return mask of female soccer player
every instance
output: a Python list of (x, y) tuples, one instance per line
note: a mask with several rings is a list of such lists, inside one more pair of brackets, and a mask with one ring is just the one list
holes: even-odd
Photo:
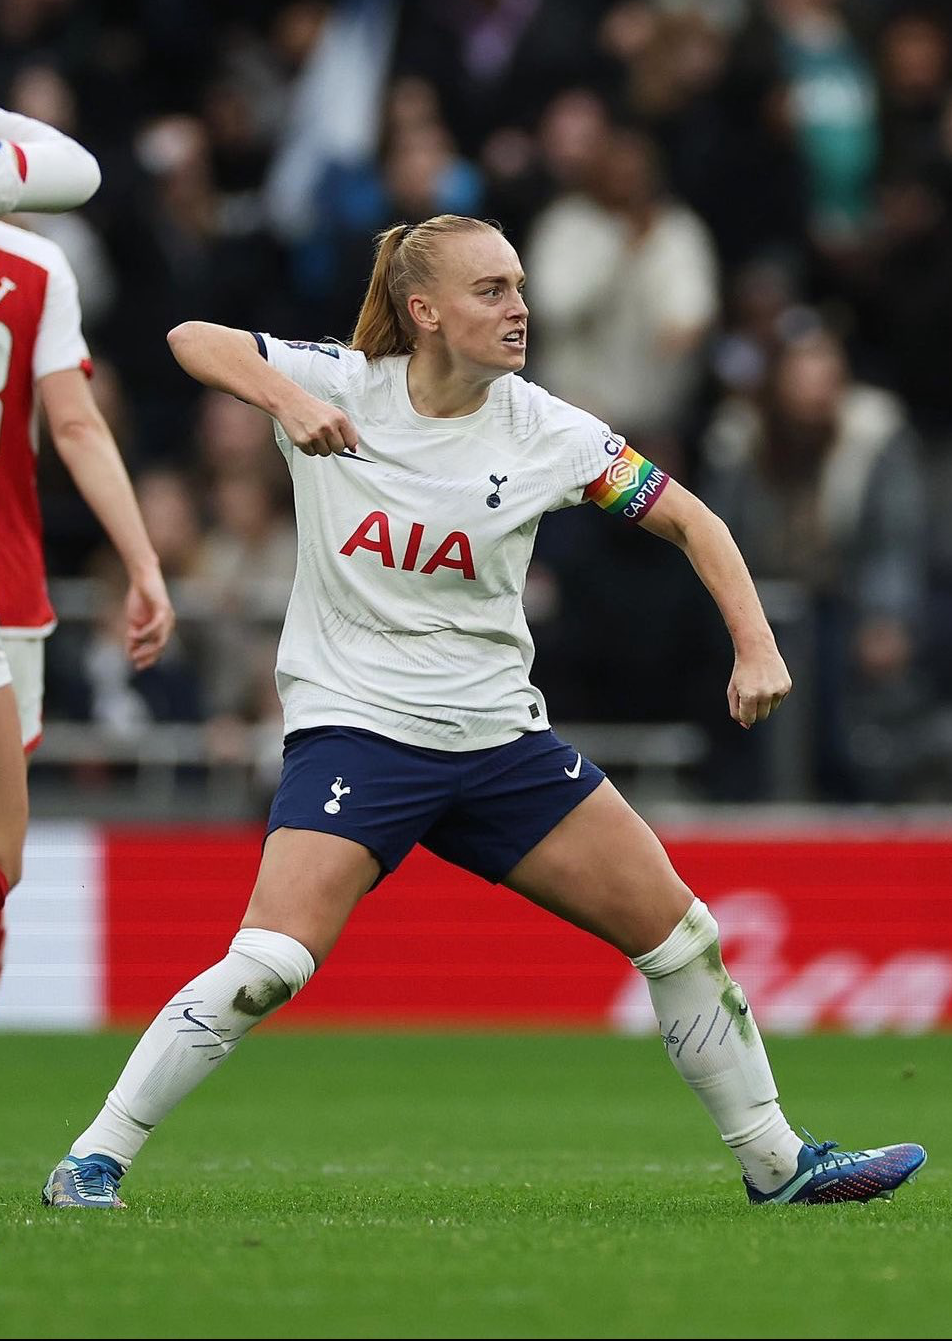
[(532, 647), (520, 599), (536, 529), (544, 512), (586, 501), (635, 521), (682, 547), (723, 613), (737, 652), (727, 694), (732, 717), (749, 728), (776, 709), (792, 687), (745, 565), (726, 528), (704, 505), (594, 418), (521, 379), (528, 321), (519, 257), (495, 225), (446, 214), (384, 232), (351, 345), (289, 341), (189, 321), (169, 334), (173, 355), (201, 383), (233, 393), (270, 414), (294, 484), (299, 532), (298, 566), (276, 664), (286, 726), (285, 765), (270, 815), (259, 873), (245, 916), (225, 958), (183, 986), (143, 1035), (101, 1112), (47, 1179), (43, 1200), (55, 1206), (121, 1206), (118, 1182), (156, 1124), (264, 1017), (300, 990), (331, 949), (357, 902), (419, 842), (445, 859), (510, 888), (615, 946), (647, 976), (667, 1055), (706, 1108), (740, 1163), (749, 1196), (755, 1202), (866, 1200), (900, 1185), (926, 1158), (918, 1144), (836, 1154), (832, 1142), (804, 1144), (787, 1123), (749, 1003), (720, 961), (716, 921), (676, 874), (660, 843), (598, 768), (552, 734), (542, 696), (529, 681)]
[[(149, 540), (119, 450), (89, 390), (90, 355), (82, 334), (76, 280), (62, 250), (54, 242), (0, 221), (0, 959), (2, 963), (4, 900), (20, 878), (28, 812), (25, 756), (39, 744), (42, 732), (45, 640), (57, 622), (47, 592), (37, 484), (37, 401), (43, 405), (55, 446), (83, 496), (115, 544), (128, 572), (127, 651), (135, 669), (144, 669), (160, 655), (175, 621), (155, 554)], [(97, 159), (75, 140), (32, 118), (0, 109), (0, 214), (18, 210), (59, 212), (83, 205), (99, 188), (100, 174)]]

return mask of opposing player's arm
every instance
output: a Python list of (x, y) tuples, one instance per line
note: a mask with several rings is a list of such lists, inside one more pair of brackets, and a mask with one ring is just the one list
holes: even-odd
[(157, 661), (171, 634), (175, 620), (158, 561), (141, 515), (133, 489), (113, 435), (93, 398), (84, 372), (79, 367), (50, 373), (40, 378), (37, 384), (53, 442), (84, 499), (106, 531), (124, 563), (130, 585), (126, 603), (126, 653), (138, 671)]
[(0, 108), (0, 215), (17, 210), (45, 212), (65, 211), (85, 204), (97, 190), (102, 179), (97, 159), (75, 140), (43, 122)]
[(259, 408), (280, 422), (291, 442), (305, 454), (326, 456), (357, 448), (358, 434), (348, 416), (340, 409), (316, 398), (262, 357), (256, 337), (249, 332), (198, 321), (188, 321), (170, 330), (167, 339), (173, 355), (184, 371), (204, 385), (230, 393)]
[(674, 480), (668, 479), (665, 488), (639, 522), (645, 529), (681, 547), (716, 602), (732, 638), (735, 651), (734, 669), (728, 687), (728, 700), (731, 716), (746, 728), (764, 719), (781, 704), (793, 685), (766, 618), (748, 568), (726, 524), (697, 497)]

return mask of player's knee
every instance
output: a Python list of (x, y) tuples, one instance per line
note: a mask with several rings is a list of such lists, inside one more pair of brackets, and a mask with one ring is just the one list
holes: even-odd
[[(230, 945), (230, 952), (241, 955), (268, 970), (270, 981), (256, 986), (250, 983), (247, 992), (247, 1014), (263, 1015), (283, 1004), (301, 990), (316, 970), (315, 961), (307, 948), (294, 938), (278, 932), (255, 928), (243, 928), (237, 932)], [(280, 986), (273, 982), (276, 977)]]
[(662, 944), (647, 954), (633, 957), (631, 962), (649, 978), (659, 978), (678, 971), (703, 955), (716, 959), (718, 967), (722, 969), (718, 937), (719, 933), (718, 924), (705, 903), (695, 896), (690, 907)]

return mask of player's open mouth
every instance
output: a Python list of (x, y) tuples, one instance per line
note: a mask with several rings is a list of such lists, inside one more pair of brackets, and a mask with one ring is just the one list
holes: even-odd
[(510, 332), (507, 336), (503, 337), (503, 342), (512, 347), (520, 349), (525, 349), (526, 335), (524, 330)]

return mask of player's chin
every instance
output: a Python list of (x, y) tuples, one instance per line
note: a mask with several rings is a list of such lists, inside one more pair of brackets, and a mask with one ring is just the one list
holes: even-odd
[(494, 365), (506, 371), (519, 370), (525, 366), (526, 358), (526, 344), (508, 344), (501, 341), (501, 349), (498, 355), (493, 359)]

